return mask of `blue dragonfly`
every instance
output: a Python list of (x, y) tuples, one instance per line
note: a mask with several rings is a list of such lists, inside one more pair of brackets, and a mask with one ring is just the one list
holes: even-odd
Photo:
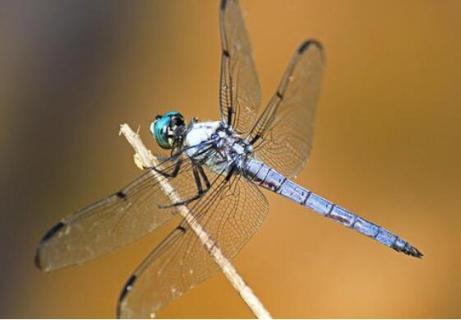
[[(146, 235), (177, 215), (177, 206), (187, 206), (191, 213), (228, 258), (234, 257), (262, 224), (268, 212), (268, 203), (260, 188), (269, 190), (399, 252), (420, 258), (422, 253), (399, 236), (331, 202), (294, 182), (294, 177), (301, 171), (309, 156), (312, 145), (314, 116), (324, 65), (324, 54), (321, 44), (314, 40), (306, 40), (296, 50), (275, 93), (259, 117), (260, 89), (247, 33), (237, 0), (222, 0), (220, 8), (220, 23), (221, 37), (220, 120), (200, 122), (194, 118), (188, 124), (179, 112), (171, 111), (155, 118), (150, 127), (153, 136), (160, 147), (169, 152), (156, 167), (146, 168), (145, 173), (119, 191), (64, 218), (47, 232), (39, 243), (36, 256), (36, 264), (41, 270), (49, 271), (72, 265), (80, 264), (103, 255)], [(188, 224), (184, 220), (155, 248), (130, 277), (121, 292), (117, 310), (119, 316), (143, 318), (154, 316), (159, 309), (209, 277), (217, 271), (217, 267)], [(161, 181), (170, 183), (181, 199), (175, 202), (161, 187)]]

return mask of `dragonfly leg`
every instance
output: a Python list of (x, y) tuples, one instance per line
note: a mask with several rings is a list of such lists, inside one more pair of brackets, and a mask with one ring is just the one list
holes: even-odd
[[(197, 189), (197, 194), (188, 199), (181, 201), (176, 202), (172, 204), (165, 206), (159, 206), (162, 208), (167, 208), (179, 206), (186, 205), (193, 201), (197, 200), (203, 196), (211, 187), (211, 185), (201, 165), (195, 164), (192, 168), (194, 179)], [(204, 187), (202, 184), (202, 180), (205, 185)]]
[(169, 178), (173, 178), (177, 176), (181, 167), (183, 161), (182, 159), (178, 159), (178, 160), (175, 164), (175, 165), (173, 169), (171, 173), (167, 172), (167, 170), (161, 170), (154, 167), (149, 168), (151, 169), (165, 177)]
[(209, 182), (208, 178), (205, 173), (202, 166), (200, 165), (198, 166), (197, 167), (197, 168), (204, 182), (207, 189), (208, 190), (211, 186), (210, 182)]

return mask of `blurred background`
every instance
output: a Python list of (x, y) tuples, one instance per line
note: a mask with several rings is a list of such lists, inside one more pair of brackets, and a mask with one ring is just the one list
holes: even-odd
[[(461, 26), (461, 1), (369, 1), (363, 0), (293, 1), (241, 0), (241, 5), (250, 35), (265, 102), (274, 91), (291, 54), (304, 38), (318, 38), (326, 48), (327, 65), (317, 115), (314, 146), (310, 161), (296, 181), (327, 198), (403, 236), (426, 254), (421, 261), (399, 254), (275, 195), (267, 194), (272, 209), (264, 225), (234, 261), (237, 268), (274, 317), (461, 317), (461, 257), (459, 246), (461, 239), (461, 152), (459, 146), (461, 135)], [(80, 266), (46, 274), (35, 269), (33, 262), (36, 244), (49, 227), (65, 215), (116, 190), (140, 174), (132, 162), (132, 149), (118, 133), (121, 122), (139, 129), (149, 147), (155, 146), (147, 130), (154, 115), (173, 109), (182, 111), (186, 118), (217, 119), (220, 54), (218, 26), (218, 1), (0, 1), (0, 203), (0, 317), (114, 317), (118, 295), (130, 273), (173, 226), (168, 224), (158, 232), (102, 258)], [(161, 317), (253, 317), (221, 273), (215, 276), (162, 310)]]

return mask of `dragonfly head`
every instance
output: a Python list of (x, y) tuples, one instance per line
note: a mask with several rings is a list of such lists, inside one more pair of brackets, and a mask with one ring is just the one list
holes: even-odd
[(181, 137), (185, 127), (184, 117), (178, 112), (172, 111), (173, 112), (168, 112), (163, 115), (157, 115), (153, 121), (150, 126), (150, 130), (153, 136), (160, 147), (164, 149), (172, 149), (179, 138)]

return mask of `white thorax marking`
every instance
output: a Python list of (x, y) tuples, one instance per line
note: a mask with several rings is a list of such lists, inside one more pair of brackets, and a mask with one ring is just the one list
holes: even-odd
[(186, 152), (188, 156), (192, 157), (199, 151), (201, 147), (192, 147), (197, 146), (206, 141), (210, 140), (213, 133), (215, 133), (220, 123), (219, 121), (211, 121), (209, 122), (196, 122), (192, 123), (191, 127), (187, 134), (185, 138), (185, 142), (184, 146), (187, 148)]

